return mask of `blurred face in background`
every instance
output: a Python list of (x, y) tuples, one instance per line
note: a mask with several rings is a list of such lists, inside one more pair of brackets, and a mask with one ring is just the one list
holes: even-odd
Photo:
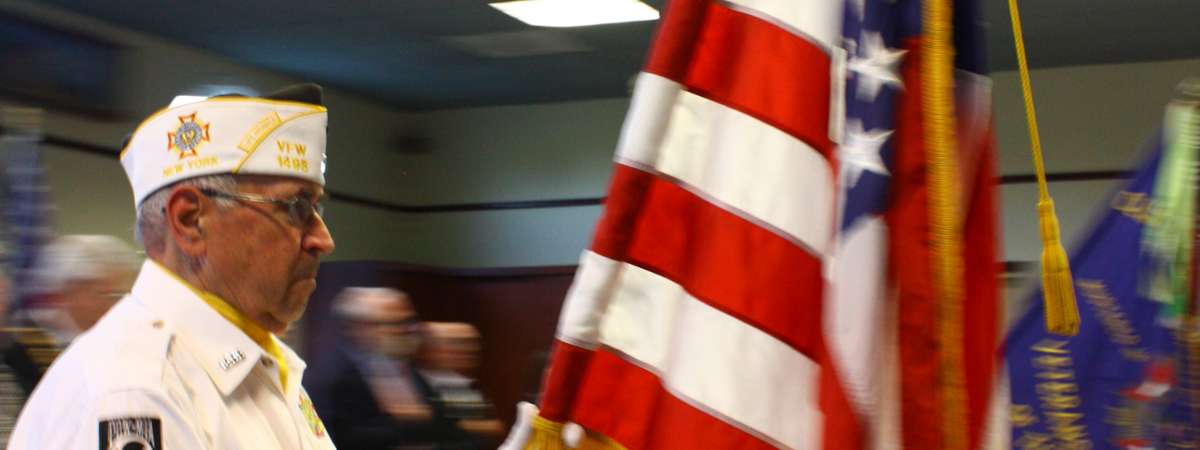
[(99, 278), (72, 281), (65, 286), (59, 294), (59, 304), (80, 330), (85, 331), (92, 327), (114, 304), (130, 290), (135, 276), (134, 273), (121, 270), (111, 270)]
[[(138, 258), (130, 246), (117, 238), (106, 235), (63, 235), (55, 238), (40, 250), (32, 284), (41, 300), (33, 307), (39, 311), (35, 320), (45, 326), (56, 329), (62, 338), (72, 338), (75, 333), (88, 330), (122, 297), (129, 292), (139, 268)], [(54, 314), (44, 314), (52, 309)]]
[(363, 347), (373, 353), (385, 355), (393, 358), (406, 359), (415, 354), (421, 342), (421, 326), (417, 319), (415, 311), (406, 295), (371, 294), (352, 300), (360, 303), (363, 313), (349, 321), (348, 326), (352, 328), (347, 332)]
[(479, 366), (481, 348), (479, 332), (472, 325), (465, 323), (431, 322), (426, 325), (426, 340), (423, 355), (426, 366), (431, 369), (435, 369), (452, 371), (467, 375)]

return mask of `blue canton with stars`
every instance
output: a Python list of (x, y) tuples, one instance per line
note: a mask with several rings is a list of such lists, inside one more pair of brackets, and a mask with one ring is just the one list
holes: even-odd
[(842, 47), (846, 52), (845, 119), (839, 154), (844, 204), (840, 226), (845, 232), (861, 219), (882, 213), (887, 205), (894, 149), (895, 114), (903, 87), (900, 71), (906, 52), (898, 48), (903, 40), (919, 34), (920, 2), (907, 0), (848, 0), (843, 15)]
[[(899, 49), (906, 39), (918, 37), (921, 31), (921, 0), (847, 0), (843, 11), (842, 46), (847, 56), (844, 98), (845, 116), (842, 139), (838, 150), (844, 201), (840, 229), (844, 232), (863, 219), (883, 213), (888, 205), (888, 192), (895, 149), (894, 134), (897, 107), (904, 88), (900, 73), (906, 52)], [(955, 63), (956, 69), (979, 74), (987, 73), (982, 3), (978, 0), (955, 0), (953, 4)]]

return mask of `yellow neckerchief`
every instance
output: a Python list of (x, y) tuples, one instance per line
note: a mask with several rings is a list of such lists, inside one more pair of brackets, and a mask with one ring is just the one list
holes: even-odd
[(242, 331), (252, 340), (258, 344), (264, 351), (275, 359), (279, 368), (279, 373), (282, 389), (286, 392), (288, 372), (288, 366), (278, 342), (273, 335), (251, 320), (228, 303), (216, 295), (195, 287), (168, 269), (162, 267), (164, 271), (188, 288), (219, 314)]

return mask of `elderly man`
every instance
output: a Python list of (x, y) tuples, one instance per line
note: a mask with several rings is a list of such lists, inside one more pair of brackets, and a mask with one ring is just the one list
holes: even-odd
[(421, 329), (414, 309), (404, 291), (387, 288), (350, 287), (342, 291), (335, 300), (333, 309), (341, 321), (346, 340), (340, 348), (324, 356), (329, 360), (307, 381), (318, 409), (328, 421), (329, 432), (343, 447), (359, 450), (428, 449), (443, 438), (454, 425), (445, 422), (439, 403), (432, 401), (433, 392), (414, 367), (413, 360), (421, 342)]
[(104, 235), (65, 235), (55, 239), (40, 252), (34, 276), (34, 300), (14, 313), (18, 326), (7, 328), (12, 339), (4, 353), (4, 360), (14, 372), (18, 382), (27, 395), (32, 391), (55, 356), (80, 334), (93, 326), (118, 299), (127, 293), (136, 273), (138, 258), (130, 246), (115, 237)]
[[(444, 448), (494, 448), (504, 434), (503, 424), (494, 417), (493, 406), (476, 387), (474, 376), (480, 364), (481, 338), (478, 330), (471, 324), (459, 322), (425, 322), (424, 327), (425, 335), (420, 358), (420, 372), (440, 401), (444, 413), (450, 420), (456, 420), (459, 432), (450, 437), (456, 445), (445, 445)], [(491, 445), (486, 444), (487, 440), (495, 440)]]
[(275, 336), (302, 315), (314, 286), (319, 257), (334, 250), (334, 242), (320, 215), (327, 116), (318, 86), (306, 84), (263, 98), (227, 96), (162, 110), (144, 121), (132, 135), (120, 158), (132, 185), (137, 212), (137, 230), (148, 257), (130, 293), (57, 359), (32, 395), (19, 419), (8, 449), (227, 449), (330, 449), (334, 447), (300, 383), (306, 364)]

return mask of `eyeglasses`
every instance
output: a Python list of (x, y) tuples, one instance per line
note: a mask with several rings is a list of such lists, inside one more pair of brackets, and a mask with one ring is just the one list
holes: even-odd
[(280, 199), (245, 193), (235, 193), (220, 191), (213, 189), (205, 188), (200, 190), (203, 194), (213, 197), (260, 203), (268, 203), (283, 206), (289, 217), (295, 224), (302, 225), (310, 224), (314, 216), (324, 217), (324, 204), (320, 201), (313, 201), (307, 197), (298, 196), (287, 199)]

